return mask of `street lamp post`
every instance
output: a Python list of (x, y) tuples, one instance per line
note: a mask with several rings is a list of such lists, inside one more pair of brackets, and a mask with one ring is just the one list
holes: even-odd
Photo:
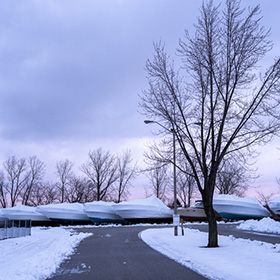
[[(171, 130), (173, 134), (173, 163), (174, 161), (173, 167), (173, 171), (174, 193), (174, 215), (177, 216), (177, 188), (176, 171), (176, 155), (175, 138), (175, 132), (172, 128)], [(178, 227), (175, 223), (174, 228), (174, 235), (177, 236), (178, 234)]]
[[(172, 128), (170, 131), (172, 132), (173, 136), (173, 173), (174, 179), (173, 177), (174, 189), (174, 215), (178, 216), (177, 215), (177, 190), (176, 183), (177, 185), (176, 176), (176, 154), (175, 137), (175, 132)], [(162, 127), (166, 130), (170, 130), (168, 129), (158, 122), (150, 120), (145, 120), (144, 123), (146, 124), (155, 123)], [(174, 236), (178, 236), (178, 227), (175, 223), (174, 226)]]

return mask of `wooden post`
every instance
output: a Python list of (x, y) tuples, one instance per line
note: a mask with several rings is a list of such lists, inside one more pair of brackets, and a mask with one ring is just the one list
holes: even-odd
[(183, 223), (183, 219), (181, 219), (181, 226), (182, 232), (182, 236), (184, 236), (184, 230)]

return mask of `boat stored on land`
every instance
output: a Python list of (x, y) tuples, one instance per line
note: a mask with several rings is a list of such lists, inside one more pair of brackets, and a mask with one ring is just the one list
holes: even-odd
[(47, 217), (51, 220), (60, 223), (88, 223), (90, 220), (84, 211), (84, 207), (83, 204), (79, 203), (60, 203), (58, 204), (51, 204), (39, 206), (37, 206), (37, 211), (41, 213)]
[(205, 213), (203, 203), (201, 200), (196, 200), (198, 201), (195, 201), (194, 205), (189, 207), (183, 208), (185, 207), (180, 207), (177, 209), (177, 213), (181, 216), (179, 217), (185, 221), (207, 221), (207, 217)]
[(213, 202), (213, 207), (223, 218), (230, 219), (237, 219), (241, 220), (252, 219), (260, 219), (265, 217), (269, 217), (270, 215), (269, 211), (265, 208), (255, 199), (248, 197), (238, 197), (234, 195), (214, 195)]
[(18, 205), (10, 208), (6, 208), (2, 209), (2, 214), (7, 218), (11, 220), (30, 220), (33, 222), (45, 222), (50, 221), (48, 217), (47, 217), (43, 214), (38, 212), (36, 207), (29, 206), (23, 205)]
[(143, 199), (138, 199), (129, 201), (121, 202), (112, 206), (116, 213), (120, 216), (125, 220), (135, 222), (168, 222), (172, 221), (173, 211), (164, 204), (161, 200), (154, 196)]
[(276, 197), (276, 198), (267, 203), (269, 207), (274, 213), (280, 217), (280, 197)]
[(84, 203), (84, 212), (93, 223), (111, 222), (116, 223), (121, 223), (125, 221), (118, 215), (116, 213), (112, 206), (116, 204), (114, 202), (96, 201), (95, 201), (93, 202)]

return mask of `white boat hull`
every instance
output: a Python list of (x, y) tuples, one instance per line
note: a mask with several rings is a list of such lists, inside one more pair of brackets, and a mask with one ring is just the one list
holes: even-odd
[(213, 202), (213, 206), (216, 211), (224, 218), (229, 219), (259, 219), (271, 216), (268, 210), (262, 206), (255, 200), (251, 198), (243, 198), (237, 197), (230, 195), (218, 195), (214, 197)]
[(123, 202), (112, 206), (117, 214), (126, 220), (144, 220), (155, 219), (153, 220), (162, 219), (172, 219), (173, 211), (167, 207), (157, 198), (152, 196), (152, 197), (145, 199), (140, 199), (132, 201)]
[(36, 211), (36, 207), (25, 206), (23, 205), (17, 205), (19, 206), (14, 206), (16, 207), (2, 209), (3, 214), (4, 212), (5, 217), (11, 220), (30, 220), (34, 222), (40, 222), (49, 221), (48, 217), (47, 217), (41, 213), (40, 213)]
[(166, 218), (170, 218), (172, 217), (172, 213), (161, 213), (157, 210), (159, 209), (149, 209), (141, 207), (133, 207), (135, 208), (127, 207), (119, 207), (116, 209), (116, 213), (124, 219), (147, 219)]
[(122, 222), (123, 220), (114, 210), (112, 206), (114, 203), (109, 202), (97, 201), (96, 202), (86, 203), (84, 205), (84, 211), (85, 213), (91, 221), (95, 223), (104, 222)]
[(53, 204), (51, 205), (39, 206), (37, 207), (37, 211), (41, 213), (47, 217), (51, 220), (56, 221), (66, 221), (70, 222), (73, 221), (77, 222), (80, 221), (89, 221), (88, 217), (85, 213), (83, 209), (83, 205), (73, 204)]
[(188, 221), (206, 221), (207, 219), (207, 217), (203, 208), (190, 207), (186, 208), (181, 208), (181, 207), (177, 209), (177, 212), (183, 220)]

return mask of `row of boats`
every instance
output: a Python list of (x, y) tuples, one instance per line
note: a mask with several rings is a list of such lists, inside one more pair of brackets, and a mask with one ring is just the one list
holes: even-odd
[[(0, 209), (0, 219), (21, 220), (31, 220), (33, 224), (40, 224), (57, 223), (61, 224), (66, 223), (71, 224), (76, 223), (80, 224), (85, 223), (115, 223), (138, 222), (171, 222), (174, 212), (169, 208), (160, 200), (154, 196), (144, 199), (139, 199), (117, 203), (112, 202), (98, 201), (83, 203), (65, 203), (44, 205), (35, 207), (20, 205), (10, 208)], [(268, 217), (272, 214), (256, 200), (252, 198), (242, 198), (232, 195), (214, 195), (213, 206), (218, 216), (227, 219), (260, 219), (264, 217)], [(183, 220), (190, 221), (200, 221), (207, 220), (202, 201), (197, 201), (192, 207), (184, 208), (178, 208), (177, 212)], [(268, 203), (269, 208), (276, 214), (280, 216), (280, 197)]]
[(0, 209), (0, 217), (8, 219), (19, 220), (32, 220), (32, 224), (46, 224), (49, 222), (64, 224), (72, 224), (76, 223), (80, 224), (93, 222), (94, 223), (116, 223), (137, 222), (168, 221), (172, 219), (173, 211), (169, 208), (160, 200), (154, 196), (150, 197), (145, 199), (140, 199), (118, 203), (101, 201), (97, 201), (85, 203), (64, 203), (44, 205), (35, 207), (20, 205), (10, 208)]
[[(239, 197), (232, 195), (214, 195), (213, 202), (213, 207), (216, 212), (217, 218), (221, 218), (235, 220), (260, 219), (266, 217), (270, 217), (273, 212), (274, 216), (280, 217), (280, 196), (271, 201), (267, 203), (266, 207), (264, 207), (255, 199), (248, 197)], [(206, 221), (207, 219), (204, 209), (202, 201), (196, 201), (194, 205), (190, 207), (186, 208), (178, 208), (178, 213), (183, 220), (190, 221)]]

